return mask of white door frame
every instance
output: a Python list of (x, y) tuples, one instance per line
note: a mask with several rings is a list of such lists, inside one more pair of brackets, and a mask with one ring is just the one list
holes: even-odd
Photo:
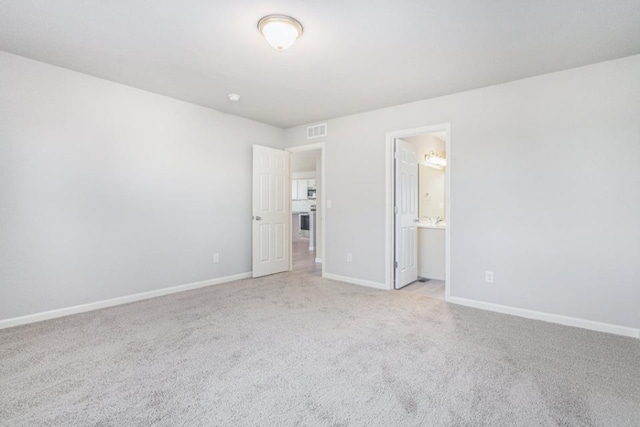
[(394, 211), (393, 203), (394, 199), (394, 139), (399, 138), (405, 138), (435, 132), (445, 131), (445, 147), (447, 159), (447, 166), (445, 170), (446, 217), (445, 244), (445, 300), (449, 301), (451, 297), (451, 230), (452, 226), (451, 193), (451, 170), (452, 166), (451, 135), (450, 123), (386, 132), (386, 185), (385, 208), (385, 239), (386, 257), (385, 273), (387, 290), (394, 290), (394, 240), (395, 236)]
[[(321, 222), (321, 252), (320, 257), (322, 266), (322, 277), (325, 277), (326, 261), (326, 228), (325, 223), (326, 201), (326, 186), (325, 145), (324, 141), (316, 143), (286, 148), (285, 150), (293, 154), (306, 151), (316, 150), (320, 150), (321, 156), (321, 181), (319, 198), (320, 200), (320, 211), (316, 213), (316, 220)], [(290, 255), (291, 261), (290, 270), (292, 270), (292, 253)], [(290, 247), (290, 251), (292, 252), (292, 241)], [(291, 213), (291, 203), (289, 209)], [(293, 179), (290, 176), (290, 181)], [(294, 238), (291, 235), (291, 240)]]

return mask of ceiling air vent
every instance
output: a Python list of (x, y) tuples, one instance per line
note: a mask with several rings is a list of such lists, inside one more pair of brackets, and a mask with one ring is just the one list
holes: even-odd
[(307, 137), (308, 139), (312, 139), (326, 136), (327, 134), (327, 124), (326, 123), (307, 127)]

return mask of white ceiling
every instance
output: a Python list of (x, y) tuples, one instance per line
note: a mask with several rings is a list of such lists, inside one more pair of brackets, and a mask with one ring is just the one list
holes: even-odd
[[(640, 53), (640, 0), (401, 0), (325, 0), (321, 1), (207, 0), (0, 0), (0, 50), (2, 50), (282, 127), (286, 127), (462, 91)], [(280, 53), (269, 47), (256, 30), (257, 20), (270, 13), (290, 14), (304, 25), (304, 35), (290, 50)], [(240, 103), (232, 104), (226, 96), (232, 92), (242, 95)]]

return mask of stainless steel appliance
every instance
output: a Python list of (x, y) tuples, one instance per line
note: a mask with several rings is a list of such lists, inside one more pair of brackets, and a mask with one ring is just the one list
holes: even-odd
[(299, 235), (303, 237), (309, 237), (310, 227), (310, 215), (309, 213), (301, 212), (299, 216), (300, 226), (300, 230)]
[(307, 198), (313, 200), (317, 199), (316, 198), (316, 188), (314, 187), (309, 187), (307, 190)]

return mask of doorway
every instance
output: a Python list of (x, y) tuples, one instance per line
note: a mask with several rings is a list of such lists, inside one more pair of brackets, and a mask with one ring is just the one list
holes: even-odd
[[(294, 270), (316, 275), (325, 275), (325, 191), (325, 147), (323, 142), (284, 150), (258, 145), (253, 145), (252, 234), (252, 277), (258, 277)], [(292, 173), (291, 160), (298, 156), (306, 162), (313, 158), (313, 170), (297, 170)]]
[(389, 290), (402, 290), (439, 299), (449, 300), (451, 285), (450, 263), (451, 209), (451, 141), (449, 123), (387, 133), (387, 181), (386, 214), (387, 284)]
[(290, 153), (291, 166), (291, 271), (320, 276), (324, 274), (324, 238), (325, 234), (324, 215), (324, 142), (297, 147), (293, 147), (286, 150)]

